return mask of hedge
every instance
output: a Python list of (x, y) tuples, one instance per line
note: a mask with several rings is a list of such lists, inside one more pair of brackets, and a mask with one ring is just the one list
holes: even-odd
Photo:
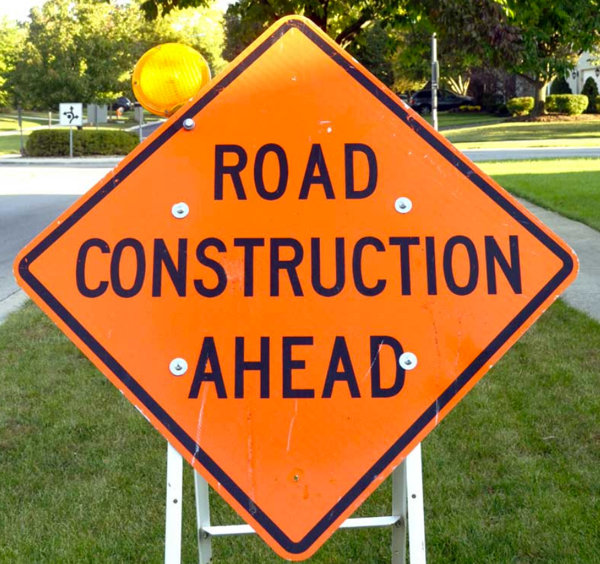
[[(138, 145), (138, 137), (134, 134), (116, 130), (73, 130), (73, 156), (107, 155), (126, 155)], [(69, 156), (69, 130), (43, 130), (33, 131), (28, 138), (25, 150), (28, 156), (37, 157)]]
[(588, 77), (582, 89), (581, 94), (586, 96), (588, 99), (588, 105), (586, 109), (586, 113), (596, 113), (596, 101), (598, 97), (599, 93), (598, 87), (596, 82), (593, 77)]
[(525, 116), (529, 114), (534, 107), (534, 99), (531, 97), (517, 97), (509, 100), (506, 105), (508, 110), (512, 116)]
[(546, 110), (551, 113), (555, 113), (571, 115), (577, 115), (582, 114), (587, 107), (589, 102), (588, 97), (584, 95), (563, 94), (559, 95), (551, 95), (547, 98), (546, 105)]
[(550, 89), (550, 95), (565, 94), (572, 94), (572, 90), (565, 77), (561, 76), (552, 82)]

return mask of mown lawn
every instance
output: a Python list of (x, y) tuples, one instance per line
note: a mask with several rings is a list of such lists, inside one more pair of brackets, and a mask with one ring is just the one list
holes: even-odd
[[(3, 114), (0, 114), (0, 131), (12, 131), (10, 130), (18, 131), (19, 129), (18, 119), (14, 117), (7, 116)], [(22, 124), (23, 129), (34, 128), (41, 126), (40, 122), (23, 119)]]
[[(20, 134), (13, 135), (4, 135), (0, 136), (0, 155), (5, 154), (19, 154), (20, 150)], [(24, 130), (24, 143), (26, 143), (26, 138), (30, 133)]]
[[(600, 544), (600, 326), (559, 301), (548, 312), (423, 443), (428, 562), (432, 564), (532, 563), (549, 564), (598, 563)], [(0, 327), (0, 562), (15, 564), (46, 563), (159, 563), (163, 559), (166, 442), (121, 395), (31, 303)], [(389, 564), (390, 534), (384, 530), (339, 531), (309, 562), (324, 564)], [(282, 562), (257, 538), (241, 537), (214, 541), (214, 564), (265, 564)], [(196, 562), (192, 478), (190, 470), (185, 472), (184, 529), (184, 562)], [(390, 510), (390, 483), (385, 483), (360, 510), (360, 514), (384, 514)], [(234, 514), (214, 495), (212, 512), (215, 524), (235, 521)]]
[(480, 167), (489, 174), (503, 187), (511, 192), (545, 208), (553, 210), (565, 216), (582, 222), (600, 231), (600, 159), (547, 159), (535, 161), (508, 161), (488, 163), (479, 163)]
[(496, 146), (501, 142), (505, 148), (508, 142), (521, 142), (521, 146), (542, 146), (550, 140), (558, 140), (558, 144), (562, 146), (583, 146), (582, 143), (596, 146), (600, 145), (600, 121), (583, 121), (579, 122), (533, 122), (529, 123), (519, 122), (508, 122), (499, 124), (445, 131), (443, 133), (450, 141), (462, 149)]
[[(504, 122), (507, 118), (483, 112), (446, 112), (438, 112), (438, 127), (445, 128), (470, 126), (476, 124), (494, 124)], [(432, 119), (430, 115), (428, 116), (424, 116), (424, 119), (430, 123), (432, 123)]]

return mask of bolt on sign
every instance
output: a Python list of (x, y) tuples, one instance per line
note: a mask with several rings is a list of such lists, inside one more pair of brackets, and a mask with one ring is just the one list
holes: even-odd
[(19, 280), (35, 301), (280, 556), (296, 561), (308, 558), (460, 400), (575, 278), (577, 258), (556, 235), (482, 172), (308, 20), (290, 16), (275, 24), (190, 102), (22, 251), (15, 266)]

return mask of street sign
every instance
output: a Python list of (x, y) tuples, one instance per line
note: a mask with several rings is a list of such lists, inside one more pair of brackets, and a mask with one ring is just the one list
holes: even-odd
[(21, 252), (15, 265), (19, 281), (36, 302), (171, 443), (281, 556), (297, 561), (310, 556), (462, 398), (576, 276), (576, 256), (556, 235), (482, 172), (308, 20), (290, 16), (275, 24), (208, 86)]
[(80, 103), (61, 103), (59, 106), (60, 126), (83, 126), (83, 105)]

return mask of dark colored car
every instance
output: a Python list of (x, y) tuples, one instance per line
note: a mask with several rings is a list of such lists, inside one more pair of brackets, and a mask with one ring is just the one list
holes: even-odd
[(113, 103), (111, 107), (112, 110), (115, 111), (119, 108), (123, 108), (123, 111), (128, 111), (132, 110), (133, 106), (132, 102), (127, 98), (125, 97), (119, 97)]
[[(445, 111), (457, 108), (465, 105), (469, 106), (475, 105), (474, 99), (466, 96), (461, 96), (446, 90), (438, 90), (438, 111)], [(431, 90), (422, 90), (414, 94), (410, 97), (408, 102), (412, 109), (423, 115), (428, 115), (431, 111), (432, 106), (431, 97)]]

